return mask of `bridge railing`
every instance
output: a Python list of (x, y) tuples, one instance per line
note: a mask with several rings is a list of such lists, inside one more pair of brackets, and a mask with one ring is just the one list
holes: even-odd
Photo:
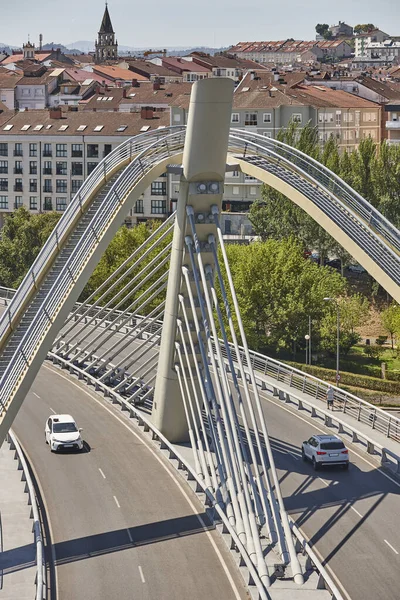
[(36, 591), (35, 600), (43, 600), (46, 596), (46, 571), (43, 538), (39, 513), (34, 486), (24, 454), (18, 441), (11, 429), (8, 433), (10, 448), (15, 450), (17, 459), (24, 476), (26, 484), (26, 492), (28, 495), (28, 503), (32, 508), (34, 541), (36, 549)]
[[(61, 247), (80, 216), (85, 210), (93, 195), (121, 166), (130, 162), (137, 156), (155, 147), (155, 142), (168, 137), (181, 134), (184, 138), (185, 127), (165, 128), (165, 129), (139, 135), (124, 142), (103, 159), (85, 181), (79, 191), (71, 201), (57, 226), (53, 231), (32, 265), (15, 294), (12, 302), (7, 310), (0, 318), (0, 340), (7, 331), (14, 318), (19, 312), (26, 299), (41, 278), (50, 259)], [(139, 159), (138, 169), (143, 169)], [(123, 194), (123, 188), (118, 192)], [(170, 130), (177, 133), (169, 133)], [(157, 151), (153, 153), (158, 156)]]
[[(121, 200), (146, 173), (158, 163), (181, 150), (184, 142), (185, 131), (177, 131), (164, 136), (162, 145), (157, 145), (157, 138), (144, 150), (132, 160), (131, 167), (123, 172), (106, 195), (100, 212), (95, 215), (65, 266), (61, 270), (45, 299), (39, 307), (33, 321), (28, 327), (1, 379), (0, 405), (4, 406), (12, 395), (24, 371), (28, 367), (31, 357), (40, 343), (54, 316), (64, 300), (66, 292), (78, 278), (83, 267), (106, 230), (109, 223), (121, 206)], [(26, 305), (26, 296), (31, 293), (32, 285), (51, 260), (51, 255), (58, 245), (60, 231), (66, 232), (71, 229), (74, 212), (72, 208), (70, 214), (61, 220), (62, 227), (55, 229), (22, 283), (0, 321), (0, 338), (7, 330), (12, 317)], [(135, 139), (119, 147), (121, 154), (118, 160), (123, 163), (126, 157), (134, 151), (131, 147), (136, 145)], [(79, 203), (73, 202), (75, 208), (79, 213)], [(95, 169), (101, 179), (101, 168)], [(90, 191), (95, 184), (91, 183)]]
[(258, 134), (239, 129), (230, 130), (237, 136), (250, 142), (255, 142), (267, 150), (271, 151), (295, 164), (321, 184), (335, 195), (380, 235), (391, 246), (400, 254), (400, 232), (394, 225), (364, 198), (339, 177), (329, 169), (311, 157), (297, 149), (277, 140), (270, 139)]

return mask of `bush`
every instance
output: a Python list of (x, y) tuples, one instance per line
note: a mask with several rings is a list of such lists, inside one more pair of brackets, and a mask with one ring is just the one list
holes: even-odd
[(370, 359), (380, 360), (385, 349), (380, 345), (368, 345), (364, 347), (364, 352)]
[(387, 340), (387, 336), (379, 336), (376, 340), (376, 344), (380, 346), (382, 346)]
[[(345, 372), (340, 372), (340, 384), (353, 386), (387, 393), (400, 396), (400, 381), (385, 380), (373, 377)], [(300, 363), (286, 362), (290, 365), (320, 379), (331, 382), (335, 382), (336, 371), (331, 369), (326, 369), (321, 367), (305, 365)]]

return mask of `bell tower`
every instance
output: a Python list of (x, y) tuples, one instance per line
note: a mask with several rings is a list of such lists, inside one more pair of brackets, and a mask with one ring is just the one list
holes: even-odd
[(115, 33), (113, 29), (108, 9), (108, 5), (106, 1), (104, 14), (98, 35), (98, 39), (95, 43), (95, 63), (101, 63), (118, 59), (118, 43), (115, 37)]

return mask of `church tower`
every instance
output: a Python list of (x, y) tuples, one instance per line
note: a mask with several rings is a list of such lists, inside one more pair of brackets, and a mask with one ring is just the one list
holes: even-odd
[(118, 59), (118, 45), (112, 25), (108, 9), (107, 1), (104, 14), (100, 29), (98, 33), (98, 41), (95, 42), (95, 60), (96, 64), (110, 61)]

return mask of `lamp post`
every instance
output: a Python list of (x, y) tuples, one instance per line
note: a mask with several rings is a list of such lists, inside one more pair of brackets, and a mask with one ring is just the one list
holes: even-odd
[(337, 312), (337, 329), (336, 352), (336, 385), (339, 386), (340, 377), (339, 368), (340, 346), (340, 310), (339, 305), (336, 299), (334, 298), (329, 297), (325, 297), (324, 300), (327, 301), (332, 301), (335, 303)]
[(305, 336), (306, 344), (306, 365), (309, 364), (310, 358), (310, 335), (306, 334)]

